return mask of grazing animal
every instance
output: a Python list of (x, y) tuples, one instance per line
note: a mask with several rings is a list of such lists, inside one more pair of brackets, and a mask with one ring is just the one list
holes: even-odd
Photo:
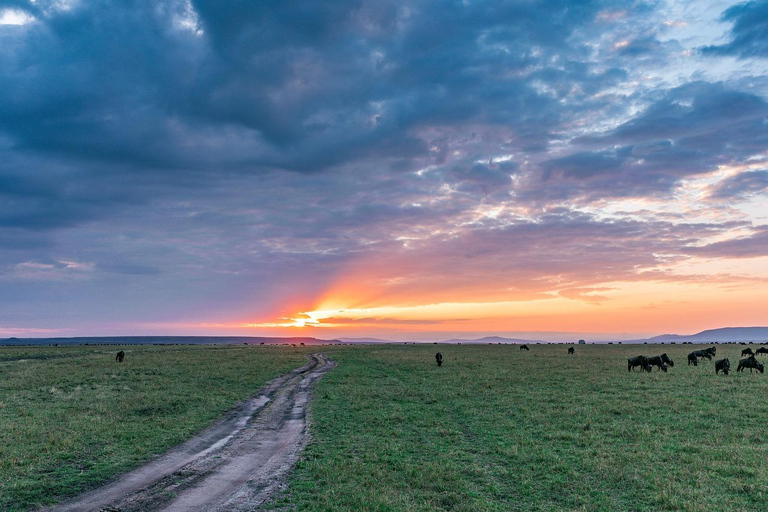
[(692, 365), (696, 366), (698, 365), (698, 359), (695, 352), (690, 352), (687, 357), (688, 361), (688, 365), (694, 364)]
[(703, 349), (701, 350), (697, 350), (693, 352), (698, 358), (707, 358), (708, 360), (712, 360), (712, 355), (709, 349)]
[(667, 366), (665, 362), (661, 356), (654, 356), (646, 358), (650, 367), (657, 366), (661, 370), (665, 372), (667, 371)]
[(528, 351), (529, 349), (529, 348), (526, 344), (522, 344), (524, 345), (521, 345), (519, 349), (522, 351), (523, 350), (524, 350)]
[(443, 357), (441, 353), (439, 352), (438, 352), (435, 357), (438, 366), (439, 368), (442, 364)]
[(641, 355), (628, 359), (628, 371), (633, 371), (634, 367), (639, 366), (641, 367), (641, 371), (645, 371), (650, 372), (651, 368), (646, 356)]
[(729, 374), (730, 365), (728, 357), (723, 359), (715, 361), (715, 366), (716, 374), (717, 374), (722, 370), (725, 375)]
[(567, 352), (569, 353), (567, 354), (575, 354), (575, 350), (574, 347), (569, 347)]
[(669, 356), (665, 353), (664, 353), (660, 356), (662, 360), (662, 361), (671, 367), (674, 367), (674, 363)]
[(125, 352), (121, 350), (121, 351), (118, 352), (116, 356), (116, 361), (120, 363), (122, 363), (124, 359), (125, 355)]
[(755, 353), (758, 354), (768, 354), (768, 348), (765, 347), (761, 347), (757, 349)]
[(750, 368), (751, 374), (753, 369), (757, 369), (760, 373), (764, 373), (764, 365), (757, 360), (754, 356), (750, 356), (747, 358), (741, 359), (737, 368), (737, 372), (741, 372), (745, 368)]
[(741, 351), (741, 355), (744, 356), (754, 356), (755, 354), (750, 347), (747, 348)]

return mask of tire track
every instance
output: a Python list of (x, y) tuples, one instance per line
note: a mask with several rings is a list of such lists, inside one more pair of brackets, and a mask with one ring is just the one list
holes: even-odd
[(226, 413), (224, 417), (200, 434), (156, 459), (120, 477), (115, 481), (51, 509), (57, 512), (86, 511), (115, 512), (152, 511), (225, 511), (254, 510), (268, 501), (283, 482), (297, 460), (308, 434), (307, 409), (313, 385), (336, 364), (322, 354), (312, 354), (308, 364), (273, 380), (254, 397)]

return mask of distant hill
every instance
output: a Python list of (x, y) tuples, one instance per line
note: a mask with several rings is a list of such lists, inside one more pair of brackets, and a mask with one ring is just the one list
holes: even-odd
[(388, 340), (370, 337), (340, 337), (339, 341), (347, 343), (399, 343), (399, 342)]
[(691, 335), (684, 335), (666, 334), (647, 339), (648, 343), (674, 342), (677, 343), (688, 342), (697, 343), (741, 341), (768, 342), (768, 327), (729, 327), (727, 328), (722, 328), (707, 330)]
[(469, 344), (492, 343), (512, 344), (545, 343), (550, 343), (550, 342), (539, 340), (522, 339), (501, 337), (497, 336), (490, 336), (476, 339), (452, 339), (439, 342), (442, 343), (464, 343)]
[(696, 344), (720, 342), (745, 342), (768, 343), (768, 327), (730, 327), (726, 328), (722, 328), (707, 330), (691, 335), (665, 334), (649, 338), (641, 339), (621, 340), (623, 344), (654, 343), (691, 343)]
[(337, 339), (328, 340), (309, 337), (246, 337), (242, 336), (228, 337), (204, 336), (111, 336), (109, 337), (85, 337), (53, 338), (21, 338), (13, 337), (4, 340), (0, 339), (0, 345), (51, 345), (55, 344), (64, 345), (121, 345), (180, 344), (262, 344), (295, 344), (316, 345), (334, 343), (340, 343)]
[[(290, 344), (320, 345), (334, 343), (405, 343), (401, 341), (394, 341), (371, 337), (365, 337), (330, 339), (321, 339), (310, 337), (257, 337), (235, 336), (226, 337), (206, 336), (113, 336), (109, 337), (27, 338), (12, 337), (0, 340), (0, 345), (58, 345), (145, 344)], [(682, 343), (745, 342), (768, 343), (768, 327), (729, 327), (702, 331), (692, 335), (665, 334), (649, 338), (616, 340), (612, 343), (620, 342), (624, 344), (661, 343)], [(475, 339), (463, 339), (457, 338), (439, 341), (436, 343), (469, 344), (519, 344), (554, 343), (546, 340), (510, 338), (498, 336), (488, 336)], [(610, 343), (606, 341), (592, 342), (587, 339), (587, 343)], [(572, 343), (578, 343), (575, 338)], [(420, 343), (433, 343), (421, 341)]]
[[(609, 343), (635, 344), (650, 343), (681, 343), (686, 342), (697, 343), (753, 341), (759, 343), (763, 342), (768, 343), (768, 327), (730, 327), (724, 328), (707, 330), (693, 335), (664, 334), (650, 338), (634, 339), (625, 339), (610, 341), (601, 341), (595, 342), (587, 340), (590, 344), (596, 343), (600, 344)], [(519, 344), (554, 343), (556, 342), (537, 339), (530, 339), (510, 338), (498, 336), (488, 336), (475, 339), (468, 339), (456, 338), (437, 341), (437, 343), (455, 344), (459, 343), (464, 344)], [(375, 338), (341, 338), (342, 341), (353, 343), (398, 343), (392, 341)], [(570, 342), (576, 344), (577, 338)]]

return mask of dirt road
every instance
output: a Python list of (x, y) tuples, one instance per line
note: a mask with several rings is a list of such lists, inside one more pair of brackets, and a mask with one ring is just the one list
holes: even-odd
[(314, 354), (308, 364), (272, 381), (253, 398), (228, 412), (223, 418), (199, 435), (162, 456), (108, 484), (51, 509), (55, 511), (236, 511), (255, 510), (271, 498), (295, 463), (306, 441), (308, 431), (307, 410), (311, 390), (315, 382), (335, 365), (322, 354)]

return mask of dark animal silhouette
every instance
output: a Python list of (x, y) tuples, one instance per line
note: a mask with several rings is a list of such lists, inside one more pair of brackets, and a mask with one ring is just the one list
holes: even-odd
[(728, 357), (723, 359), (715, 361), (715, 366), (716, 374), (717, 374), (722, 370), (725, 375), (729, 374), (730, 365)]
[(714, 357), (716, 355), (717, 347), (713, 346), (704, 350)]
[(524, 345), (521, 345), (519, 349), (522, 351), (523, 350), (527, 350), (525, 351), (529, 350), (529, 348), (526, 344), (522, 344)]
[(709, 349), (700, 349), (702, 350), (697, 350), (693, 352), (698, 358), (706, 358), (711, 361), (712, 359), (712, 354)]
[(758, 361), (754, 356), (750, 356), (750, 357), (740, 360), (737, 368), (737, 372), (741, 372), (745, 368), (749, 368), (751, 373), (753, 369), (757, 369), (760, 373), (764, 373), (764, 368), (763, 364)]
[(741, 354), (743, 356), (754, 356), (755, 354), (752, 350), (751, 348), (747, 348), (743, 350), (742, 349)]
[(648, 363), (649, 367), (656, 366), (662, 371), (667, 372), (667, 366), (662, 357), (663, 356), (653, 356), (647, 358)]
[(443, 357), (441, 353), (439, 352), (438, 352), (435, 357), (438, 366), (439, 368), (442, 364)]
[(768, 348), (765, 347), (761, 347), (757, 349), (755, 353), (758, 354), (768, 354)]
[(688, 361), (688, 365), (694, 364), (692, 365), (697, 366), (698, 362), (698, 359), (695, 352), (690, 352), (687, 357)]
[(569, 353), (567, 354), (575, 354), (575, 350), (574, 347), (569, 347), (567, 352)]
[(121, 350), (121, 351), (118, 352), (116, 356), (116, 361), (120, 363), (122, 363), (124, 359), (125, 355), (125, 352)]
[(662, 361), (671, 367), (674, 367), (674, 363), (669, 356), (665, 353), (664, 353), (660, 356), (662, 360)]
[(648, 362), (648, 357), (641, 355), (628, 359), (628, 371), (632, 370), (637, 366), (641, 366), (641, 371), (645, 371), (650, 372), (651, 368)]

